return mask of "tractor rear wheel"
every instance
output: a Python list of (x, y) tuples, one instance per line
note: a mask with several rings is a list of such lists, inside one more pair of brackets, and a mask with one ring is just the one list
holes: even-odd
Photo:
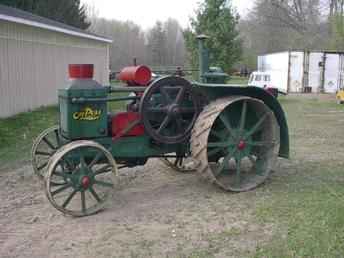
[(219, 99), (206, 106), (196, 121), (192, 134), (191, 141), (191, 150), (193, 158), (198, 162), (198, 171), (207, 179), (221, 188), (227, 191), (239, 192), (246, 191), (253, 189), (265, 181), (274, 167), (278, 156), (279, 146), (279, 126), (273, 113), (261, 100), (243, 96), (235, 96), (231, 97)]
[(35, 173), (39, 179), (43, 180), (49, 160), (54, 154), (61, 145), (59, 135), (59, 126), (56, 125), (43, 131), (35, 140), (32, 148), (31, 155), (31, 160), (33, 169)]
[[(58, 150), (50, 160), (47, 169), (45, 181), (46, 186), (45, 190), (47, 198), (56, 209), (66, 214), (78, 217), (91, 215), (103, 209), (106, 202), (111, 196), (116, 183), (118, 183), (117, 176), (117, 168), (116, 163), (110, 152), (101, 145), (92, 141), (79, 140), (65, 145)], [(66, 162), (74, 166), (65, 166)]]

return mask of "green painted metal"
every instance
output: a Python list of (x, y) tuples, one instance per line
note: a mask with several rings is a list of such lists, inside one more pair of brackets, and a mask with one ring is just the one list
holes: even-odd
[(201, 84), (196, 82), (192, 85), (194, 85), (194, 90), (205, 96), (208, 102), (227, 96), (246, 96), (258, 99), (262, 101), (273, 111), (276, 118), (280, 127), (280, 148), (279, 155), (280, 157), (289, 158), (289, 135), (287, 122), (285, 114), (278, 100), (264, 90), (256, 87), (250, 87), (234, 86), (210, 84)]
[[(197, 37), (198, 41), (198, 45), (199, 65), (199, 70), (200, 72), (199, 77), (199, 81), (203, 83), (223, 84), (227, 81), (229, 77), (228, 74), (224, 73), (221, 68), (217, 67), (210, 67), (209, 50), (205, 47), (205, 42), (208, 37), (205, 35), (200, 35)], [(212, 69), (212, 68), (216, 68), (217, 69)]]
[(199, 64), (199, 81), (202, 82), (206, 83), (206, 80), (204, 76), (209, 70), (209, 52), (204, 45), (204, 41), (208, 38), (206, 35), (200, 35), (197, 37), (198, 41), (198, 46)]
[(60, 130), (63, 137), (72, 140), (88, 138), (92, 138), (103, 137), (107, 135), (107, 102), (103, 99), (107, 97), (108, 91), (105, 87), (98, 87), (100, 88), (88, 89), (63, 89), (59, 90), (60, 125)]

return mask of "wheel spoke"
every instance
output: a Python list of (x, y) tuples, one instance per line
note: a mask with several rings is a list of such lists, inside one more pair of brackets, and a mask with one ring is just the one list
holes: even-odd
[(212, 150), (207, 152), (207, 155), (210, 157), (218, 153), (224, 149), (222, 148), (215, 148)]
[(218, 138), (219, 139), (223, 139), (224, 138), (223, 135), (222, 135), (218, 132), (213, 129), (210, 131), (210, 134)]
[(214, 142), (208, 143), (208, 147), (212, 147), (216, 148), (216, 147), (220, 148), (224, 148), (228, 147), (235, 146), (235, 144), (227, 141), (225, 142)]
[(54, 150), (58, 149), (49, 141), (51, 140), (49, 140), (45, 137), (43, 137), (43, 141), (53, 150)]
[(103, 152), (98, 152), (98, 153), (88, 166), (90, 168), (91, 168), (99, 161), (103, 154)]
[(172, 103), (173, 102), (169, 95), (168, 94), (165, 88), (166, 87), (161, 87), (160, 91), (162, 95), (165, 100), (165, 103), (168, 104)]
[(58, 133), (58, 129), (54, 130), (54, 132), (57, 144), (58, 146), (62, 145), (60, 143), (60, 139)]
[(230, 123), (230, 122), (227, 118), (222, 112), (220, 115), (220, 118), (222, 122), (225, 126), (227, 130), (230, 134), (231, 137), (235, 137), (233, 136), (235, 135)]
[(102, 200), (101, 199), (95, 191), (93, 187), (90, 187), (89, 189), (92, 195), (97, 201), (98, 202), (100, 203)]
[(276, 141), (254, 141), (249, 144), (252, 146), (265, 147), (270, 148), (274, 147), (276, 145)]
[(246, 118), (247, 112), (247, 101), (245, 101), (244, 100), (243, 105), (240, 121), (240, 125), (239, 129), (241, 133), (243, 132), (245, 125)]
[(249, 131), (245, 136), (246, 139), (250, 136), (254, 134), (260, 127), (266, 119), (268, 117), (268, 113), (265, 113), (258, 121)]
[(104, 186), (105, 187), (109, 187), (113, 188), (115, 186), (111, 183), (105, 182), (97, 180), (95, 180), (94, 183), (98, 185)]
[(239, 157), (240, 158), (236, 159), (236, 185), (240, 185), (241, 181), (241, 156), (239, 153)]
[(180, 104), (182, 101), (185, 94), (185, 88), (183, 87), (181, 87), (177, 95), (175, 103), (176, 102), (178, 104)]
[(82, 168), (86, 168), (87, 166), (84, 155), (83, 154), (81, 150), (82, 149), (79, 149), (80, 163)]
[(106, 164), (108, 165), (106, 165), (101, 168), (100, 168), (94, 172), (94, 174), (95, 176), (101, 174), (106, 173), (112, 171), (113, 168), (112, 165)]
[(43, 156), (52, 156), (53, 153), (42, 151), (36, 151), (35, 154)]
[(52, 197), (53, 196), (57, 194), (66, 190), (72, 186), (70, 184), (66, 184), (68, 185), (65, 185), (56, 190), (52, 192), (51, 193)]
[(63, 178), (68, 177), (70, 177), (70, 174), (58, 171), (54, 171), (53, 174), (54, 175), (59, 176)]
[(158, 133), (160, 134), (162, 130), (166, 128), (170, 122), (170, 116), (166, 116), (166, 117), (163, 122), (160, 126), (158, 130), (157, 129), (157, 133)]
[(85, 213), (86, 209), (86, 204), (85, 191), (82, 190), (80, 193), (81, 193), (81, 198), (82, 212)]
[(68, 182), (63, 182), (59, 183), (55, 182), (51, 182), (51, 187), (56, 187), (64, 185), (68, 184), (66, 183)]
[(78, 191), (76, 188), (68, 197), (64, 202), (62, 205), (63, 208), (66, 208), (67, 206), (73, 198)]

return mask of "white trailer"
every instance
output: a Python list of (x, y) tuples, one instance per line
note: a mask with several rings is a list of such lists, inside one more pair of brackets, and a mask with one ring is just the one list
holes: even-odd
[(258, 72), (263, 72), (266, 74), (271, 74), (271, 78), (273, 78), (273, 85), (283, 92), (313, 92), (317, 93), (321, 92), (330, 93), (334, 93), (339, 89), (344, 87), (344, 52), (307, 51), (288, 51), (263, 55), (258, 57)]

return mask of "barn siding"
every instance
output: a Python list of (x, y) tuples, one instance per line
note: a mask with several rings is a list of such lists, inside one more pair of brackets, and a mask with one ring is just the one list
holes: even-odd
[(57, 104), (57, 89), (62, 88), (66, 85), (68, 78), (68, 64), (73, 63), (93, 63), (95, 66), (95, 79), (106, 86), (109, 82), (108, 80), (109, 58), (109, 47), (108, 43), (100, 42), (94, 40), (81, 38), (60, 33), (9, 22), (0, 21), (0, 117), (7, 117), (21, 112), (31, 110), (43, 106)]

